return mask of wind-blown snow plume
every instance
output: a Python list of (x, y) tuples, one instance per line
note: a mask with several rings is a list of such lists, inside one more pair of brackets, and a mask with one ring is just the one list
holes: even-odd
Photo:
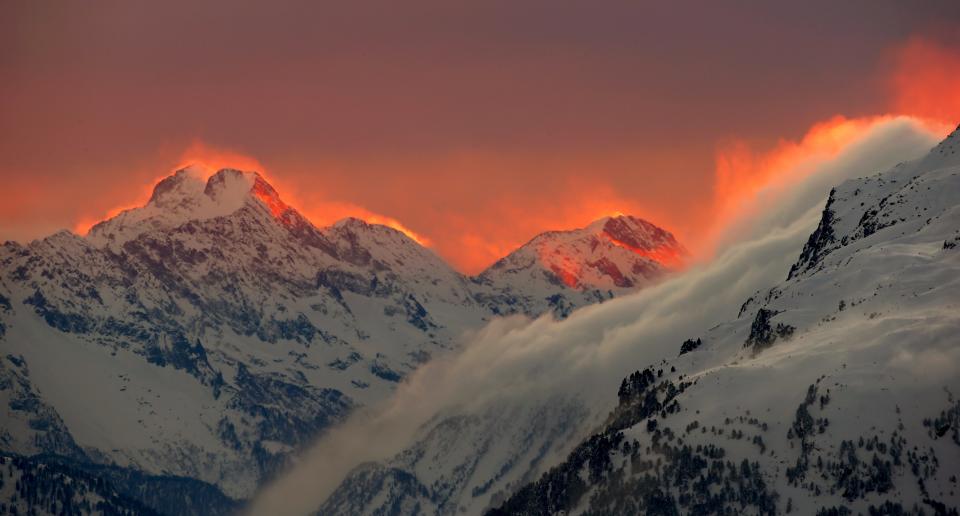
[(752, 293), (782, 280), (817, 221), (830, 187), (850, 177), (866, 175), (920, 155), (936, 142), (937, 136), (913, 119), (875, 119), (828, 156), (784, 162), (779, 177), (792, 179), (772, 189), (759, 188), (751, 198), (741, 200), (749, 217), (732, 219), (715, 259), (640, 293), (581, 310), (559, 323), (546, 317), (531, 322), (519, 317), (497, 320), (468, 339), (460, 351), (422, 367), (383, 405), (359, 414), (321, 439), (288, 474), (266, 488), (249, 509), (255, 514), (299, 514), (315, 511), (351, 469), (366, 461), (384, 459), (401, 450), (427, 421), (451, 413), (471, 413), (496, 404), (536, 406), (559, 395), (579, 400), (592, 414), (582, 422), (580, 433), (588, 431), (616, 403), (612, 396), (624, 375), (637, 368), (676, 354), (679, 343), (736, 314), (736, 308)]
[[(793, 190), (808, 179), (822, 183), (834, 183), (836, 178), (820, 173), (828, 162), (839, 164), (846, 158), (842, 155), (865, 136), (870, 129), (894, 120), (892, 115), (858, 118), (835, 117), (813, 125), (799, 141), (781, 140), (774, 148), (764, 152), (756, 152), (744, 143), (736, 140), (725, 145), (718, 151), (716, 159), (716, 173), (712, 211), (713, 223), (699, 243), (697, 250), (701, 258), (708, 259), (713, 252), (742, 237), (743, 231), (753, 225), (761, 213), (773, 214), (780, 204), (794, 198)], [(925, 119), (914, 122), (923, 125), (922, 131), (943, 136), (949, 131), (949, 126)], [(871, 169), (863, 169), (864, 174)]]

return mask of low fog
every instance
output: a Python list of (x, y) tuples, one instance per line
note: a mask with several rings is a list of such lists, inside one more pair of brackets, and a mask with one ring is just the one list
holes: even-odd
[(816, 226), (830, 188), (846, 179), (872, 174), (925, 153), (938, 139), (915, 120), (900, 118), (876, 121), (852, 143), (831, 156), (813, 156), (791, 165), (797, 169), (783, 171), (780, 177), (801, 178), (763, 190), (740, 212), (748, 215), (726, 222), (717, 252), (682, 273), (637, 294), (579, 310), (562, 322), (546, 317), (531, 321), (518, 316), (496, 320), (479, 332), (465, 337), (461, 349), (421, 367), (381, 406), (360, 411), (339, 427), (331, 430), (301, 456), (295, 467), (261, 492), (249, 509), (254, 514), (302, 514), (315, 511), (352, 469), (365, 461), (386, 459), (406, 447), (422, 425), (438, 414), (475, 411), (495, 403), (536, 405), (556, 394), (578, 397), (597, 414), (604, 414), (615, 405), (617, 388), (625, 374), (675, 355), (683, 339), (695, 338), (711, 326), (735, 317), (744, 299), (783, 280), (809, 234)]

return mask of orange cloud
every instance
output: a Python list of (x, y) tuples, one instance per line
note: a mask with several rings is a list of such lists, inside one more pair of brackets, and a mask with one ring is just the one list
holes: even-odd
[(700, 254), (708, 256), (721, 231), (730, 226), (733, 220), (749, 216), (761, 207), (756, 198), (765, 192), (776, 192), (801, 179), (815, 168), (815, 164), (833, 156), (856, 140), (875, 124), (900, 116), (914, 117), (934, 134), (945, 134), (960, 121), (960, 53), (923, 38), (914, 38), (891, 52), (891, 65), (884, 78), (890, 93), (890, 100), (884, 114), (854, 118), (837, 115), (814, 125), (797, 141), (781, 140), (770, 149), (758, 151), (741, 140), (731, 139), (717, 150), (713, 198), (710, 213), (710, 235), (701, 241)]
[(326, 226), (348, 217), (352, 217), (364, 220), (369, 223), (383, 225), (399, 231), (425, 247), (431, 245), (430, 240), (406, 227), (396, 219), (376, 213), (351, 203), (334, 201), (322, 201), (318, 203), (307, 203), (297, 194), (304, 186), (316, 190), (316, 185), (298, 185), (290, 183), (280, 176), (274, 176), (258, 159), (236, 151), (211, 146), (196, 140), (182, 155), (180, 168), (188, 165), (199, 164), (207, 168), (211, 173), (224, 168), (231, 168), (257, 172), (276, 189), (285, 203), (293, 207), (317, 226)]
[[(472, 205), (454, 203), (439, 208), (388, 183), (377, 186), (388, 192), (395, 191), (404, 217), (413, 216), (424, 230), (414, 230), (406, 223), (354, 203), (324, 198), (326, 167), (317, 165), (313, 173), (274, 175), (255, 158), (197, 143), (181, 155), (181, 165), (202, 164), (211, 172), (226, 167), (259, 171), (274, 186), (284, 201), (320, 227), (350, 216), (397, 229), (423, 245), (430, 246), (459, 270), (476, 274), (543, 231), (579, 228), (605, 216), (625, 213), (645, 218), (672, 232), (677, 224), (688, 228), (677, 239), (698, 258), (709, 258), (724, 229), (763, 207), (757, 200), (763, 193), (785, 188), (811, 172), (817, 162), (830, 158), (859, 137), (873, 124), (891, 117), (887, 115), (853, 119), (838, 116), (814, 125), (798, 141), (782, 140), (768, 150), (755, 150), (741, 140), (731, 139), (717, 150), (712, 191), (707, 199), (695, 196), (678, 200), (656, 209), (642, 203), (631, 191), (609, 185), (589, 172), (593, 168), (626, 165), (612, 161), (572, 161), (562, 164), (540, 164), (538, 172), (553, 168), (557, 177), (529, 190), (488, 192)], [(78, 232), (85, 232), (92, 224), (147, 201), (157, 178), (131, 197), (137, 200), (108, 211), (104, 216), (84, 218), (76, 224)], [(478, 158), (470, 162), (469, 175), (482, 175), (485, 167), (505, 167), (504, 163)], [(412, 170), (410, 163), (395, 162), (396, 170)], [(338, 170), (331, 178), (350, 177), (350, 173)], [(467, 192), (447, 193), (461, 200), (471, 193)], [(513, 162), (512, 166), (536, 166), (531, 164)], [(417, 182), (398, 173), (402, 181)], [(447, 161), (436, 168), (452, 166)], [(366, 165), (383, 168), (390, 164)]]
[(891, 112), (913, 116), (956, 126), (960, 119), (960, 52), (930, 40), (922, 38), (913, 38), (891, 53), (892, 69), (887, 80), (891, 98)]
[(192, 165), (202, 165), (212, 173), (225, 168), (230, 168), (242, 170), (259, 172), (269, 183), (272, 179), (268, 178), (266, 167), (256, 158), (234, 150), (209, 145), (196, 139), (181, 155), (179, 160), (180, 164), (173, 170), (177, 170)]
[[(800, 140), (781, 140), (770, 149), (757, 151), (742, 141), (733, 140), (717, 150), (714, 192), (707, 235), (698, 241), (702, 245), (694, 247), (699, 258), (709, 258), (727, 231), (735, 230), (738, 222), (747, 220), (761, 210), (770, 208), (785, 191), (819, 169), (820, 164), (834, 157), (841, 151), (865, 135), (869, 129), (880, 123), (889, 121), (900, 115), (881, 115), (856, 118), (847, 118), (839, 115), (813, 125)], [(947, 135), (948, 126), (928, 120), (913, 118), (933, 134)]]
[(799, 141), (781, 140), (771, 149), (758, 152), (752, 149), (744, 141), (732, 140), (717, 151), (712, 216), (712, 224), (715, 228), (725, 226), (731, 218), (745, 215), (744, 211), (753, 206), (750, 201), (763, 191), (799, 180), (810, 171), (810, 167), (803, 167), (803, 163), (814, 163), (818, 160), (830, 158), (861, 135), (872, 125), (888, 117), (872, 117), (849, 119), (841, 115), (813, 125)]
[[(641, 185), (649, 191), (664, 190), (671, 177), (650, 165), (649, 154), (601, 153), (575, 156), (532, 153), (508, 153), (460, 151), (426, 158), (401, 154), (386, 156), (360, 156), (355, 159), (308, 163), (288, 163), (284, 168), (287, 177), (300, 181), (300, 191), (308, 200), (297, 205), (315, 223), (329, 223), (347, 214), (374, 221), (365, 208), (377, 214), (389, 214), (389, 218), (431, 243), (432, 248), (455, 268), (469, 274), (478, 273), (543, 231), (579, 228), (607, 215), (623, 213), (644, 217), (662, 227), (671, 229), (669, 199), (656, 207), (645, 206), (640, 197), (648, 191), (639, 191), (630, 182)], [(603, 174), (617, 171), (621, 177), (620, 185)], [(687, 215), (697, 207), (684, 205), (678, 212)], [(352, 202), (334, 203), (328, 199), (347, 199)]]
[[(642, 151), (600, 148), (588, 151), (535, 151), (515, 150), (459, 151), (433, 155), (405, 154), (332, 156), (329, 161), (300, 162), (274, 153), (275, 171), (247, 154), (194, 142), (178, 158), (180, 164), (201, 163), (213, 170), (225, 167), (258, 170), (288, 203), (320, 227), (350, 216), (393, 227), (434, 250), (460, 271), (475, 274), (543, 231), (579, 228), (601, 217), (619, 212), (639, 216), (673, 232), (694, 256), (707, 257), (712, 252), (724, 227), (760, 208), (755, 200), (770, 191), (785, 188), (811, 171), (815, 162), (831, 157), (877, 122), (899, 114), (923, 118), (940, 133), (944, 122), (955, 126), (960, 119), (960, 57), (954, 50), (918, 37), (888, 53), (887, 67), (877, 84), (889, 90), (889, 102), (875, 108), (877, 115), (855, 118), (834, 115), (813, 126), (798, 140), (782, 140), (765, 149), (752, 148), (745, 140), (730, 136), (714, 152), (714, 170), (710, 170), (710, 142), (698, 148), (679, 145), (655, 156), (649, 148)], [(96, 217), (81, 217), (75, 227), (82, 233), (93, 224), (124, 209), (144, 204), (158, 178), (132, 194), (120, 196), (120, 186), (104, 198), (133, 200)]]
[(145, 205), (149, 200), (155, 185), (169, 174), (164, 174), (155, 178), (154, 180), (144, 184), (134, 192), (131, 192), (126, 196), (135, 200), (114, 206), (101, 213), (95, 215), (91, 214), (81, 214), (78, 219), (74, 222), (72, 231), (80, 235), (86, 235), (93, 226), (102, 221), (115, 217), (124, 211)]
[(258, 160), (242, 153), (221, 148), (217, 148), (195, 140), (188, 148), (183, 151), (177, 161), (179, 164), (166, 173), (154, 176), (152, 180), (143, 183), (131, 192), (124, 192), (124, 202), (97, 214), (81, 214), (73, 225), (73, 232), (85, 236), (93, 226), (98, 223), (116, 216), (124, 211), (145, 205), (149, 200), (156, 184), (175, 171), (191, 165), (200, 166), (207, 170), (211, 175), (221, 168), (234, 168), (244, 170), (253, 170), (265, 174), (265, 168)]
[[(524, 198), (518, 195), (503, 194), (482, 208), (485, 213), (496, 216), (464, 217), (453, 217), (448, 220), (445, 232), (453, 237), (437, 244), (439, 251), (459, 269), (468, 273), (477, 273), (544, 231), (573, 229), (583, 227), (600, 218), (627, 213), (638, 216), (646, 215), (637, 202), (609, 186), (601, 184), (589, 184), (576, 180), (570, 180), (568, 184), (552, 196)], [(647, 214), (648, 219), (659, 225), (663, 224)]]
[(331, 225), (342, 219), (351, 217), (363, 220), (369, 223), (383, 225), (401, 232), (421, 245), (429, 247), (433, 244), (430, 239), (408, 228), (394, 218), (378, 214), (364, 208), (351, 203), (332, 201), (324, 201), (319, 203), (307, 204), (296, 209), (314, 224), (321, 227)]

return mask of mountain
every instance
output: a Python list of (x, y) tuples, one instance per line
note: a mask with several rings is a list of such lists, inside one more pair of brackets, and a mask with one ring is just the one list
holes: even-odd
[(601, 428), (572, 449), (567, 459), (515, 493), (490, 514), (617, 513), (700, 514), (728, 512), (826, 514), (956, 514), (960, 501), (960, 414), (957, 333), (960, 328), (960, 248), (960, 164), (960, 128), (923, 158), (874, 176), (848, 181), (831, 191), (819, 223), (782, 282), (745, 300), (737, 317), (677, 346), (679, 356), (664, 363), (648, 364), (622, 380), (615, 407)]
[[(731, 514), (955, 514), (960, 501), (960, 400), (960, 349), (955, 338), (960, 330), (960, 158), (960, 128), (923, 157), (877, 174), (849, 180), (831, 190), (812, 178), (810, 209), (797, 202), (790, 213), (804, 216), (771, 230), (762, 224), (757, 237), (723, 254), (705, 269), (688, 272), (636, 296), (615, 300), (557, 323), (504, 328), (466, 348), (461, 357), (447, 365), (451, 375), (417, 375), (414, 392), (463, 390), (439, 402), (408, 442), (386, 458), (356, 464), (316, 507), (319, 514)], [(904, 141), (903, 135), (883, 129), (873, 146), (861, 146), (851, 152), (872, 151)], [(732, 304), (726, 295), (750, 285), (770, 263), (776, 266), (768, 282), (746, 290)], [(487, 381), (460, 377), (479, 364), (486, 366)], [(395, 401), (397, 407), (431, 402), (411, 397)]]
[(395, 230), (351, 220), (321, 231), (284, 203), (258, 174), (222, 169), (201, 185), (194, 170), (182, 170), (158, 184), (148, 204), (97, 225), (86, 239), (64, 232), (25, 246), (8, 242), (1, 251), (6, 370), (20, 391), (12, 396), (39, 400), (9, 413), (5, 428), (10, 449), (23, 453), (57, 453), (201, 479), (218, 485), (233, 496), (246, 496), (264, 478), (281, 466), (288, 454), (357, 406), (383, 397), (395, 384), (433, 353), (451, 347), (464, 329), (481, 324), (484, 316), (473, 302), (468, 282), (429, 251)]
[[(164, 476), (199, 486), (172, 500), (186, 513), (195, 494), (218, 490), (235, 499), (243, 499), (287, 465), (295, 453), (356, 409), (386, 398), (405, 377), (434, 356), (458, 348), (462, 333), (479, 328), (497, 314), (520, 311), (535, 317), (559, 304), (572, 306), (606, 298), (582, 297), (579, 289), (556, 283), (528, 295), (518, 288), (509, 291), (530, 304), (518, 311), (513, 297), (498, 306), (494, 284), (461, 275), (433, 253), (397, 230), (351, 218), (320, 229), (284, 202), (278, 192), (258, 173), (227, 169), (210, 174), (200, 167), (187, 167), (158, 182), (147, 204), (125, 211), (94, 226), (85, 238), (66, 231), (24, 245), (9, 241), (0, 248), (0, 368), (0, 450), (27, 457), (50, 456), (77, 466), (110, 465), (131, 476)], [(143, 494), (148, 488), (115, 488), (160, 511)], [(78, 469), (107, 483), (115, 483), (119, 473)], [(624, 294), (646, 283), (616, 290)]]
[(568, 231), (552, 231), (540, 234), (481, 273), (475, 281), (490, 290), (480, 298), (495, 310), (502, 306), (509, 307), (508, 313), (517, 312), (536, 315), (551, 309), (560, 316), (568, 315), (575, 308), (607, 299), (648, 285), (663, 277), (669, 271), (678, 269), (688, 253), (670, 233), (644, 220), (627, 215), (600, 218), (584, 228)]

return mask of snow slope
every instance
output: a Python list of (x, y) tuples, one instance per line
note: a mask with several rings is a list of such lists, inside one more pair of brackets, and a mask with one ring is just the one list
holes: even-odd
[(946, 514), (960, 506), (960, 401), (955, 397), (960, 387), (960, 255), (956, 246), (960, 231), (960, 129), (919, 160), (897, 166), (888, 172), (845, 182), (832, 191), (820, 220), (785, 281), (746, 299), (737, 318), (713, 328), (677, 349), (681, 356), (642, 367), (621, 384), (618, 404), (600, 430), (576, 447), (562, 464), (517, 492), (494, 513), (712, 513), (728, 510), (758, 514), (834, 511)]
[[(46, 453), (153, 473), (188, 477), (215, 484), (233, 497), (248, 498), (259, 485), (286, 466), (292, 454), (353, 411), (388, 397), (402, 380), (434, 356), (456, 348), (463, 334), (480, 327), (496, 314), (512, 310), (480, 294), (487, 289), (449, 267), (443, 260), (399, 231), (351, 218), (326, 228), (317, 228), (292, 208), (258, 173), (224, 169), (206, 177), (203, 169), (189, 166), (158, 182), (148, 203), (95, 225), (85, 238), (65, 231), (25, 245), (7, 241), (0, 249), (0, 399), (4, 404), (0, 448), (24, 455)], [(577, 294), (565, 285), (556, 285), (541, 295)]]
[[(7, 242), (2, 251), (5, 337), (3, 349), (30, 368), (29, 386), (65, 424), (70, 435), (92, 460), (114, 462), (152, 472), (168, 472), (216, 483), (235, 496), (243, 496), (284, 463), (286, 455), (358, 405), (383, 397), (398, 381), (437, 351), (451, 347), (463, 330), (480, 324), (484, 316), (473, 302), (466, 280), (430, 252), (395, 230), (349, 220), (323, 232), (286, 205), (258, 174), (222, 169), (201, 185), (195, 171), (187, 169), (159, 182), (149, 203), (96, 226), (86, 240), (66, 231), (25, 246)], [(35, 417), (30, 411), (14, 419), (3, 429), (12, 435), (16, 422)], [(70, 443), (65, 435), (42, 451), (54, 452)], [(42, 434), (63, 433), (60, 425), (45, 425)], [(29, 431), (10, 439), (33, 441)], [(37, 450), (18, 445), (10, 449), (25, 453)]]
[[(761, 513), (771, 498), (783, 512), (789, 499), (806, 514), (848, 499), (828, 494), (827, 483), (791, 492), (785, 485), (786, 467), (795, 465), (801, 442), (787, 435), (813, 384), (819, 398), (831, 390), (823, 409), (835, 411), (818, 447), (839, 449), (843, 440), (873, 442), (869, 430), (888, 440), (899, 424), (896, 405), (888, 412), (874, 408), (878, 399), (898, 404), (912, 445), (934, 447), (941, 467), (926, 477), (930, 498), (956, 504), (948, 485), (957, 461), (949, 441), (928, 436), (951, 417), (957, 374), (956, 350), (948, 337), (956, 333), (956, 255), (952, 251), (957, 229), (957, 163), (930, 157), (950, 153), (955, 134), (921, 160), (839, 186), (831, 198), (856, 197), (831, 203), (836, 220), (842, 220), (822, 248), (837, 246), (830, 254), (819, 251), (817, 226), (829, 191), (835, 181), (889, 168), (905, 156), (923, 155), (934, 142), (910, 120), (897, 119), (878, 124), (838, 155), (812, 165), (810, 175), (752, 224), (746, 235), (711, 262), (632, 295), (579, 310), (563, 321), (495, 321), (452, 358), (417, 371), (373, 420), (348, 420), (342, 431), (322, 441), (295, 471), (263, 493), (253, 508), (283, 515), (319, 509), (323, 513), (479, 513), (499, 506), (508, 512), (587, 511), (595, 494), (597, 512), (629, 513), (668, 507), (689, 513), (692, 493), (675, 486), (677, 470), (693, 468), (682, 457), (706, 453), (704, 446), (722, 447), (740, 475), (742, 458), (748, 458), (749, 479), (765, 479), (744, 486), (742, 499), (719, 499), (720, 506)], [(609, 505), (605, 500), (630, 501), (620, 480), (643, 481), (644, 475), (673, 475), (670, 482), (655, 484), (665, 496), (632, 484), (640, 497), (665, 498), (664, 505)], [(909, 465), (933, 462), (930, 452), (903, 453), (893, 483), (910, 503), (924, 504), (907, 485), (917, 483)], [(353, 467), (321, 468), (324, 451), (340, 448), (357, 455)], [(902, 221), (854, 239), (861, 217), (877, 208), (866, 220)], [(613, 397), (625, 375), (650, 368), (654, 379), (646, 385), (639, 373), (620, 397)], [(624, 463), (623, 441), (610, 439), (621, 431), (630, 436), (629, 457), (639, 457), (635, 465)], [(764, 456), (777, 457), (756, 468), (752, 461), (761, 448), (753, 439), (762, 433)], [(364, 447), (393, 437), (379, 427), (402, 436), (371, 454)], [(678, 447), (678, 435), (702, 447), (667, 451), (662, 444)], [(860, 508), (886, 500), (873, 492)], [(657, 395), (645, 410), (642, 402), (652, 390)], [(723, 477), (738, 487), (725, 462)], [(926, 375), (916, 374), (928, 364), (938, 366)]]

